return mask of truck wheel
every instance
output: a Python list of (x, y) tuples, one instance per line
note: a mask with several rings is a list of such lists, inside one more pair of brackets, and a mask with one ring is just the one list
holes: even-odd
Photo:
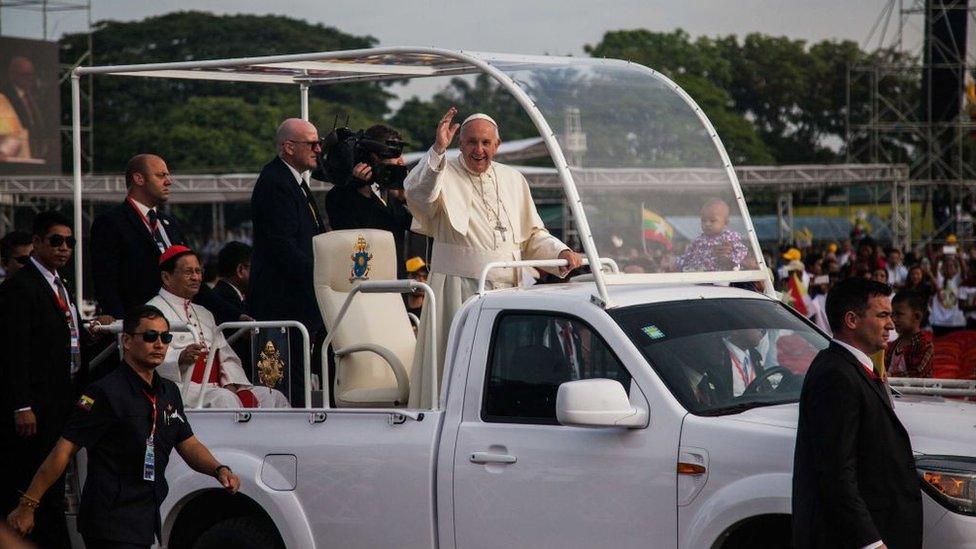
[(284, 549), (283, 543), (272, 525), (266, 517), (256, 516), (236, 517), (222, 521), (212, 526), (204, 532), (192, 546), (193, 549)]

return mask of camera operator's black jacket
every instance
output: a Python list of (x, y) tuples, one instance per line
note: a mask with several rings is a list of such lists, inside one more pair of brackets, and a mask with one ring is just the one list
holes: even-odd
[(401, 279), (406, 278), (404, 251), (405, 236), (412, 222), (412, 216), (400, 200), (390, 196), (385, 205), (373, 192), (369, 197), (362, 195), (354, 185), (336, 186), (327, 193), (325, 206), (331, 228), (335, 230), (365, 228), (386, 230), (393, 233), (397, 256), (397, 276)]

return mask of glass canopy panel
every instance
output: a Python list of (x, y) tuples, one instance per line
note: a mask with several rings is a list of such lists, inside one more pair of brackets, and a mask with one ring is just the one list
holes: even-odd
[(495, 59), (490, 62), (511, 77), (532, 98), (557, 135), (579, 193), (600, 255), (614, 257), (627, 272), (693, 272), (756, 269), (757, 261), (734, 190), (715, 140), (695, 111), (667, 80), (640, 65), (611, 61), (564, 58), (547, 62)]

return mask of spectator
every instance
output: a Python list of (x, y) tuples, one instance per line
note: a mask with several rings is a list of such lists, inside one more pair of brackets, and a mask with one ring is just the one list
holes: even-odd
[(30, 234), (24, 231), (12, 231), (4, 236), (0, 241), (0, 266), (2, 266), (4, 273), (4, 281), (10, 278), (25, 265), (29, 262), (32, 249), (32, 238)]
[(934, 351), (932, 332), (920, 329), (924, 322), (928, 306), (928, 299), (926, 295), (908, 290), (903, 290), (892, 298), (892, 319), (899, 338), (888, 344), (885, 356), (885, 370), (887, 375), (895, 377), (926, 378), (931, 376), (931, 364)]
[[(176, 220), (161, 210), (170, 197), (171, 175), (164, 159), (152, 154), (139, 154), (130, 159), (126, 167), (125, 176), (127, 195), (125, 200), (111, 210), (96, 217), (91, 227), (92, 257), (97, 258), (92, 263), (95, 297), (103, 314), (119, 319), (126, 310), (144, 304), (159, 291), (158, 257), (170, 245), (186, 245), (187, 240)], [(206, 287), (198, 295), (196, 302), (216, 312), (222, 317), (232, 317), (234, 312)]]
[(960, 300), (968, 298), (971, 289), (960, 286), (962, 278), (959, 268), (958, 260), (952, 256), (947, 256), (943, 261), (936, 282), (936, 292), (931, 299), (931, 306), (930, 321), (935, 336), (940, 336), (966, 327), (966, 320), (960, 305)]
[[(411, 258), (405, 262), (405, 269), (409, 278), (426, 284), (428, 276), (428, 269), (426, 264), (422, 258), (418, 256)], [(412, 293), (406, 295), (406, 307), (408, 312), (414, 314), (419, 318), (421, 314), (425, 296), (425, 293)]]
[[(162, 311), (168, 322), (186, 324), (189, 331), (176, 333), (158, 370), (160, 375), (181, 385), (182, 392), (194, 406), (202, 391), (204, 406), (217, 408), (288, 407), (288, 401), (280, 391), (264, 386), (252, 386), (245, 373), (240, 359), (218, 329), (212, 313), (202, 306), (190, 302), (202, 285), (202, 269), (195, 253), (185, 246), (173, 246), (161, 255), (159, 267), (162, 283), (159, 294), (147, 303)], [(205, 378), (208, 362), (211, 368), (209, 377)]]
[[(48, 211), (36, 215), (33, 225), (33, 254), (25, 266), (5, 283), (4, 307), (7, 311), (2, 331), (3, 366), (0, 370), (3, 410), (0, 420), (2, 436), (0, 487), (0, 512), (5, 514), (16, 507), (18, 491), (25, 490), (34, 472), (57, 442), (76, 393), (76, 385), (82, 381), (87, 370), (84, 351), (89, 342), (88, 331), (82, 330), (77, 307), (58, 271), (70, 261), (75, 242), (70, 221), (57, 211)], [(43, 547), (64, 547), (69, 544), (64, 514), (64, 482), (61, 478), (36, 507), (36, 518), (39, 528), (31, 539)]]
[(927, 263), (914, 265), (908, 269), (908, 275), (907, 275), (904, 289), (914, 291), (923, 294), (930, 298), (934, 295), (937, 284), (935, 278), (929, 270)]
[(749, 252), (738, 233), (729, 229), (730, 207), (724, 200), (714, 198), (707, 201), (703, 206), (700, 213), (702, 233), (690, 244), (684, 254), (677, 259), (677, 268), (682, 271), (738, 270)]
[(890, 248), (887, 253), (886, 260), (887, 265), (886, 269), (888, 273), (888, 282), (895, 288), (901, 288), (905, 286), (908, 270), (903, 262), (903, 256), (901, 250), (894, 248)]
[[(251, 199), (254, 231), (253, 259), (247, 296), (248, 309), (253, 317), (259, 320), (293, 320), (302, 322), (315, 340), (323, 325), (313, 287), (313, 266), (312, 238), (325, 231), (324, 221), (302, 173), (316, 167), (321, 146), (315, 125), (299, 119), (287, 119), (279, 127), (276, 134), (277, 156), (262, 169), (254, 188)], [(304, 372), (301, 360), (293, 359), (290, 363), (291, 395), (295, 406), (302, 406)], [(290, 357), (301, 357), (303, 353), (299, 337), (291, 337)]]

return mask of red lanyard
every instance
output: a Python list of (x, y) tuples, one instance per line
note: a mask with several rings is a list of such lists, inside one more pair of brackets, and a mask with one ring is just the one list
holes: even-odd
[(149, 437), (150, 442), (154, 440), (154, 436), (156, 428), (157, 414), (157, 396), (151, 395), (143, 389), (143, 394), (151, 404), (152, 408), (152, 422), (151, 431)]
[(143, 214), (141, 210), (132, 198), (128, 198), (126, 199), (139, 216), (151, 234), (155, 231), (155, 227), (150, 223), (147, 217)]

